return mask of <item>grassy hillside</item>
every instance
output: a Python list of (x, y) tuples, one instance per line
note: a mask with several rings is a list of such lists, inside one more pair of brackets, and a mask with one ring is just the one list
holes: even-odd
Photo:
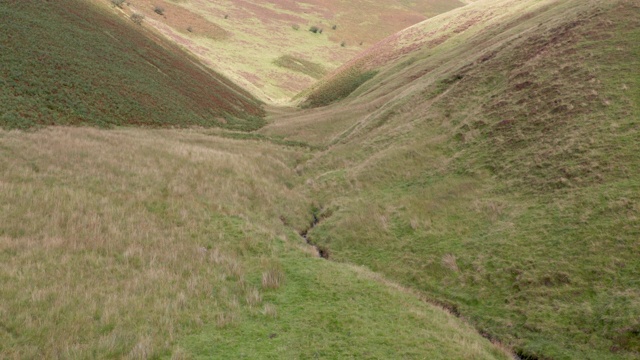
[(292, 116), (288, 114), (262, 132), (329, 146), (326, 150), (297, 170), (311, 178), (306, 185), (318, 204), (321, 224), (310, 232), (310, 240), (324, 248), (333, 260), (365, 265), (456, 309), (485, 335), (508, 343), (525, 359), (631, 359), (640, 356), (638, 284), (640, 269), (636, 260), (640, 212), (638, 126), (640, 115), (640, 22), (640, 8), (635, 1), (500, 1), (481, 1), (427, 21), (387, 39), (331, 76), (310, 97), (338, 93), (350, 71), (378, 73), (334, 105)]
[[(288, 103), (293, 96), (316, 82), (319, 72), (332, 71), (372, 44), (402, 29), (428, 18), (463, 5), (459, 0), (425, 0), (414, 2), (396, 0), (380, 1), (356, 0), (352, 1), (322, 0), (288, 1), (272, 0), (264, 1), (228, 0), (220, 1), (209, 1), (128, 0), (121, 9), (113, 8), (126, 16), (132, 13), (140, 13), (145, 15), (146, 24), (155, 28), (171, 40), (195, 54), (212, 68), (224, 74), (265, 102), (279, 104)], [(109, 5), (110, 0), (91, 0)]]
[(0, 357), (9, 359), (70, 358), (188, 359), (195, 358), (305, 358), (508, 359), (504, 352), (447, 312), (425, 303), (412, 293), (364, 269), (322, 260), (293, 229), (305, 227), (310, 217), (311, 201), (294, 189), (305, 179), (295, 174), (294, 167), (311, 154), (306, 150), (263, 142), (223, 139), (211, 131), (48, 127), (36, 132), (0, 131), (0, 345)]
[(83, 1), (5, 1), (0, 4), (0, 32), (4, 35), (0, 41), (0, 126), (7, 128), (24, 128), (41, 125), (65, 124), (70, 125), (89, 124), (101, 126), (127, 125), (172, 126), (220, 126), (229, 128), (251, 130), (263, 125), (263, 112), (258, 101), (246, 92), (223, 77), (205, 68), (179, 48), (151, 33), (128, 19), (120, 19)]
[[(312, 156), (315, 146), (259, 134), (200, 129), (199, 125), (249, 130), (262, 125), (259, 103), (235, 86), (208, 70), (150, 31), (80, 2), (26, 2), (1, 3), (2, 30), (11, 35), (2, 41), (2, 128), (0, 132), (0, 349), (0, 358), (17, 359), (66, 358), (188, 359), (197, 358), (421, 358), (506, 359), (509, 353), (480, 336), (473, 328), (413, 293), (363, 268), (323, 261), (296, 231), (307, 227), (314, 207), (311, 199), (296, 190), (306, 180), (295, 172), (295, 167)], [(110, 130), (59, 125), (129, 125)], [(186, 127), (190, 130), (137, 129), (138, 125)], [(38, 131), (23, 132), (14, 128), (34, 128)]]
[[(118, 7), (92, 8), (83, 1), (14, 1), (0, 3), (2, 33), (0, 107), (3, 127), (10, 129), (55, 124), (187, 126), (191, 129), (44, 127), (32, 132), (0, 129), (0, 358), (319, 358), (506, 359), (508, 346), (523, 359), (632, 359), (640, 357), (640, 265), (637, 260), (640, 211), (640, 151), (637, 139), (640, 110), (640, 6), (636, 1), (480, 0), (411, 27), (380, 42), (325, 78), (306, 94), (310, 109), (272, 108), (264, 121), (257, 101), (166, 42), (149, 25), (189, 45), (221, 44), (217, 51), (234, 56), (245, 75), (260, 73), (242, 60), (258, 53), (270, 64), (316, 79), (332, 69), (321, 61), (257, 47), (262, 35), (236, 32), (209, 20), (217, 15), (221, 25), (246, 13), (274, 15), (270, 19), (248, 16), (242, 24), (262, 34), (272, 23), (325, 42), (328, 31), (313, 34), (287, 23), (300, 11), (273, 4), (172, 2), (134, 2)], [(176, 36), (173, 10), (198, 23)], [(335, 19), (309, 2), (303, 19)], [(253, 133), (201, 128), (191, 125), (217, 125), (234, 130), (253, 130), (264, 124), (270, 124)], [(140, 27), (128, 19), (135, 11), (147, 15)]]

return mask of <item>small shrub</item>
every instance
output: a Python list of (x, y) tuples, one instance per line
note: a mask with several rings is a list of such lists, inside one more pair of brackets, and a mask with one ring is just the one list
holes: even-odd
[(133, 22), (139, 25), (141, 25), (144, 19), (144, 15), (137, 13), (132, 13), (130, 17)]
[(310, 32), (314, 33), (318, 33), (321, 29), (316, 26), (311, 26), (309, 29)]
[(163, 7), (157, 6), (155, 6), (154, 11), (156, 13), (160, 15), (164, 15), (164, 11), (165, 11)]
[(322, 34), (323, 33), (323, 29), (321, 27), (318, 31), (319, 34)]
[(192, 33), (193, 31), (193, 29), (190, 25), (187, 29), (188, 32)]
[(121, 8), (122, 8), (122, 7), (125, 2), (125, 0), (111, 0), (111, 3), (115, 6)]
[(296, 29), (296, 31), (300, 29), (300, 26), (297, 24), (293, 24), (292, 27), (295, 31)]
[(224, 16), (224, 19), (228, 19), (229, 17), (228, 13), (227, 15), (226, 13)]
[(346, 42), (344, 41), (342, 41), (340, 45), (342, 46), (340, 47), (345, 47), (346, 46)]
[(334, 24), (332, 27), (332, 30), (336, 30), (337, 29), (337, 25)]

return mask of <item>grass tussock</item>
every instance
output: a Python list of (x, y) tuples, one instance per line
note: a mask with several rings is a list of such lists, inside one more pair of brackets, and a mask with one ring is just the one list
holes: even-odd
[(267, 270), (262, 273), (262, 289), (276, 289), (280, 288), (280, 286), (284, 284), (285, 276), (281, 269), (279, 267), (271, 265)]

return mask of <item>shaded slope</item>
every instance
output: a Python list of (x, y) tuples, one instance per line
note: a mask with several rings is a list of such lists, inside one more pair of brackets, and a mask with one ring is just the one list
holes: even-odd
[(6, 35), (0, 41), (0, 103), (0, 124), (7, 128), (22, 128), (40, 125), (67, 124), (177, 126), (220, 126), (238, 129), (254, 129), (262, 125), (263, 112), (258, 101), (223, 77), (203, 67), (176, 46), (142, 29), (130, 21), (118, 18), (82, 1), (54, 1), (46, 2), (30, 1), (2, 1), (0, 8), (1, 15), (0, 32)]
[[(336, 104), (303, 113), (305, 119), (292, 117), (263, 131), (309, 142), (317, 131), (332, 147), (298, 171), (309, 173), (311, 192), (332, 216), (308, 234), (313, 242), (329, 249), (333, 260), (365, 264), (458, 309), (484, 333), (508, 343), (522, 355), (531, 358), (636, 358), (640, 352), (638, 333), (640, 267), (635, 259), (640, 214), (638, 124), (640, 116), (639, 7), (636, 1), (482, 1), (419, 24), (383, 42), (330, 77), (316, 92), (334, 93), (349, 71), (374, 71), (378, 73)], [(331, 122), (351, 113), (356, 119), (347, 130)], [(335, 132), (330, 136), (324, 134), (325, 128)], [(304, 134), (296, 129), (303, 122)]]

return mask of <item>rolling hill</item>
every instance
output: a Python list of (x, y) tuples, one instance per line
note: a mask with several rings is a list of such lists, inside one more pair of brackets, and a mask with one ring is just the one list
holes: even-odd
[[(364, 49), (385, 37), (427, 18), (463, 5), (461, 1), (455, 0), (387, 1), (381, 2), (362, 0), (349, 1), (323, 0), (287, 1), (278, 0), (260, 1), (233, 0), (215, 1), (192, 0), (184, 1), (150, 0), (128, 0), (122, 9), (114, 8), (128, 15), (135, 12), (145, 15), (145, 24), (154, 28), (171, 40), (195, 54), (210, 67), (223, 74), (242, 86), (264, 102), (275, 104), (286, 104), (294, 95), (310, 86), (326, 73), (335, 69)], [(109, 4), (111, 0), (93, 0), (97, 2)]]
[(85, 2), (72, 0), (64, 2), (2, 1), (0, 31), (5, 35), (0, 42), (0, 62), (2, 66), (0, 77), (0, 117), (3, 127), (24, 128), (40, 125), (71, 125), (92, 124), (102, 126), (126, 125), (169, 126), (180, 127), (197, 125), (204, 126), (219, 126), (236, 129), (255, 129), (263, 125), (261, 103), (245, 91), (225, 78), (203, 66), (200, 62), (175, 45), (133, 23), (128, 19), (120, 19), (109, 14), (108, 8), (96, 7)]
[(638, 252), (639, 182), (638, 120), (640, 116), (640, 5), (634, 1), (481, 1), (422, 22), (378, 43), (309, 90), (304, 105), (318, 108), (281, 116), (260, 131), (292, 140), (305, 141), (327, 149), (297, 170), (310, 178), (307, 191), (320, 203), (317, 217), (323, 219), (308, 237), (338, 262), (363, 264), (452, 307), (488, 337), (502, 340), (525, 359), (605, 359), (636, 358), (640, 352), (638, 333), (640, 306), (637, 282), (640, 272), (635, 256)]
[[(640, 211), (640, 152), (638, 138), (640, 106), (640, 4), (635, 0), (506, 0), (395, 2), (369, 4), (370, 27), (346, 21), (367, 2), (133, 1), (122, 3), (70, 1), (0, 1), (1, 58), (0, 150), (0, 358), (195, 358), (632, 359), (640, 357), (640, 265), (637, 261)], [(298, 108), (272, 105), (297, 93)], [(231, 81), (202, 66), (206, 59)], [(277, 79), (295, 73), (290, 89)], [(144, 14), (141, 26), (131, 21), (132, 14)], [(270, 101), (263, 110), (254, 95)], [(370, 35), (361, 47), (350, 42)], [(307, 31), (312, 25), (324, 30), (321, 34)]]
[(361, 267), (324, 261), (296, 230), (309, 225), (314, 201), (296, 189), (306, 181), (294, 169), (318, 151), (307, 144), (249, 132), (264, 123), (259, 102), (148, 28), (103, 7), (80, 1), (0, 1), (1, 38), (0, 176), (0, 357), (11, 359), (72, 358), (110, 359), (275, 358), (472, 358), (508, 359), (508, 351), (484, 338), (469, 325), (411, 291)]

